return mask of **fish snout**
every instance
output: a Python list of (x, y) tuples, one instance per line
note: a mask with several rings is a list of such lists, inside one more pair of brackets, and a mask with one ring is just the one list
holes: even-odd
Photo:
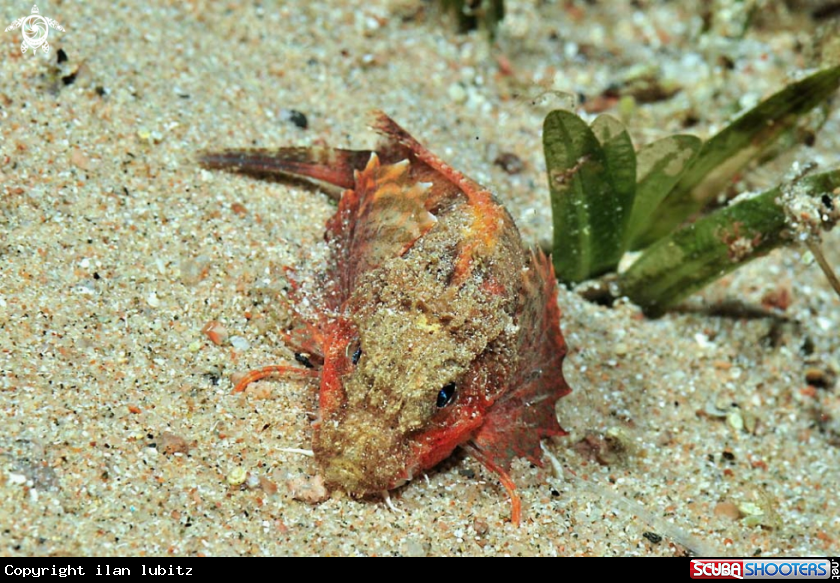
[(338, 487), (355, 496), (377, 493), (394, 488), (407, 481), (407, 450), (404, 438), (390, 423), (384, 422), (368, 411), (347, 414), (341, 419), (325, 419), (316, 427), (313, 442), (313, 450), (328, 485)]

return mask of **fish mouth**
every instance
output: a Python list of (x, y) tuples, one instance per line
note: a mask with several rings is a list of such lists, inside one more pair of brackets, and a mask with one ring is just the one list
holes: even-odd
[(392, 489), (406, 482), (408, 476), (406, 459), (408, 450), (403, 436), (389, 424), (384, 424), (379, 420), (367, 414), (362, 413), (348, 416), (339, 422), (325, 421), (316, 426), (313, 438), (313, 449), (327, 486), (337, 487), (357, 497)]
[(330, 459), (321, 464), (325, 482), (330, 486), (340, 488), (355, 497), (360, 497), (385, 491), (400, 487), (409, 481), (404, 472), (400, 466), (386, 461), (378, 465), (366, 463), (373, 460), (360, 460), (356, 458), (339, 456)]
[(366, 468), (359, 464), (357, 460), (341, 457), (336, 457), (329, 460), (324, 466), (324, 476), (325, 482), (331, 485), (339, 487), (351, 494), (358, 496), (362, 496), (368, 493), (384, 489), (385, 488), (377, 488), (376, 480), (371, 480), (370, 473)]
[(406, 478), (401, 478), (390, 484), (387, 489), (390, 490), (402, 487), (411, 481), (412, 477), (404, 477)]

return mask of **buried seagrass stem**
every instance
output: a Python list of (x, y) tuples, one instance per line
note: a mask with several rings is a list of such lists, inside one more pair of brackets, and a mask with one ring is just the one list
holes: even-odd
[(775, 145), (777, 141), (796, 126), (804, 115), (826, 101), (840, 86), (840, 66), (836, 64), (788, 85), (733, 121), (717, 134), (705, 142), (690, 166), (680, 177), (679, 181), (656, 208), (651, 218), (637, 236), (632, 248), (642, 249), (665, 237), (683, 222), (700, 211), (732, 182), (732, 177)]
[[(783, 187), (778, 187), (716, 211), (671, 233), (646, 250), (627, 271), (620, 275), (618, 283), (622, 294), (627, 296), (650, 316), (659, 316), (667, 309), (712, 281), (777, 247), (803, 242), (819, 247), (820, 231), (830, 229), (840, 216), (840, 211), (831, 196), (840, 186), (840, 169), (798, 178)], [(825, 260), (819, 250), (814, 255), (822, 266)]]

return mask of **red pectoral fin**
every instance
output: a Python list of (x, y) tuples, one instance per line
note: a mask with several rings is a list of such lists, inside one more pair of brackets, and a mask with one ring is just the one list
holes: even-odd
[(200, 164), (208, 168), (219, 168), (257, 175), (289, 175), (305, 177), (321, 181), (344, 188), (352, 188), (354, 184), (354, 172), (365, 167), (371, 155), (371, 151), (358, 151), (334, 148), (316, 147), (307, 148), (299, 147), (289, 147), (274, 149), (229, 149), (217, 152), (202, 152), (199, 157)]
[(486, 420), (473, 439), (474, 446), (499, 467), (508, 471), (513, 457), (524, 457), (533, 463), (542, 466), (540, 442), (543, 437), (566, 434), (556, 420), (555, 402), (570, 392), (562, 373), (562, 363), (566, 353), (566, 347), (559, 325), (560, 313), (557, 304), (557, 288), (551, 263), (540, 250), (532, 254), (529, 268), (523, 270), (522, 288), (520, 299), (521, 313), (518, 323), (520, 330), (518, 353), (521, 359), (509, 387), (488, 410)]
[(523, 457), (542, 467), (540, 442), (543, 437), (566, 434), (557, 422), (554, 405), (557, 399), (570, 392), (560, 372), (540, 371), (535, 379), (511, 394), (504, 395), (493, 407), (484, 424), (472, 440), (474, 445), (499, 466), (506, 470), (510, 468), (513, 457)]

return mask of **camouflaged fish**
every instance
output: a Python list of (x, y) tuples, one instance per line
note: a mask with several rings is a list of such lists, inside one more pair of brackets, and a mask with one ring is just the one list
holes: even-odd
[(202, 165), (251, 173), (294, 175), (323, 181), (344, 188), (336, 214), (325, 225), (331, 266), (320, 277), (322, 291), (316, 321), (304, 322), (305, 334), (286, 339), (321, 369), (317, 371), (279, 365), (252, 371), (235, 386), (238, 392), (251, 382), (275, 374), (320, 375), (319, 419), (315, 422), (312, 449), (328, 487), (339, 487), (355, 497), (394, 489), (441, 462), (460, 446), (501, 479), (512, 500), (511, 521), (519, 524), (522, 506), (509, 472), (512, 459), (520, 455), (541, 467), (540, 439), (565, 434), (555, 418), (555, 402), (570, 392), (561, 371), (566, 348), (559, 324), (557, 289), (552, 264), (541, 250), (524, 250), (515, 222), (489, 191), (437, 158), (385, 114), (377, 113), (374, 127), (386, 140), (376, 152), (320, 148), (243, 149), (202, 154)]

